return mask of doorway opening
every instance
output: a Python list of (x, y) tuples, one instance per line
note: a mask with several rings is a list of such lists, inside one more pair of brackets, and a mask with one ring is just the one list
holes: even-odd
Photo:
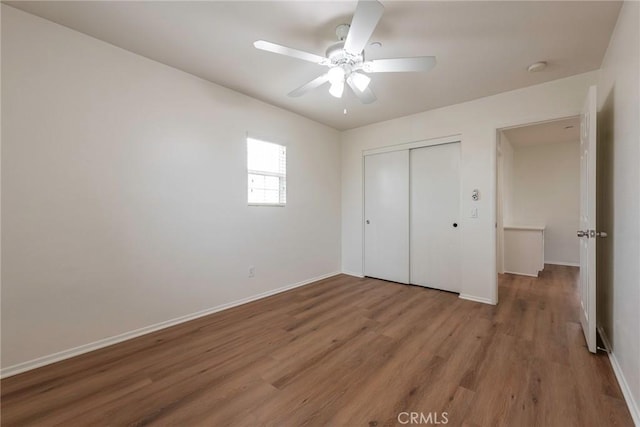
[[(597, 197), (596, 172), (597, 158), (596, 141), (597, 129), (596, 86), (590, 86), (580, 115), (537, 123), (497, 129), (496, 142), (496, 264), (497, 277), (496, 291), (508, 294), (512, 291), (510, 284), (531, 289), (546, 282), (546, 289), (539, 289), (545, 293), (564, 283), (573, 302), (570, 306), (577, 308), (587, 348), (592, 353), (597, 352), (596, 283), (596, 250), (598, 237), (607, 237), (607, 232), (596, 230), (596, 205)], [(539, 301), (543, 308), (550, 301)], [(561, 291), (559, 295), (568, 294)]]
[(580, 256), (581, 244), (575, 233), (580, 229), (581, 193), (581, 122), (580, 115), (548, 121), (521, 125), (497, 130), (496, 157), (496, 252), (497, 290), (499, 299), (513, 299), (520, 288), (557, 286), (557, 290), (539, 289), (541, 295), (570, 294), (576, 296), (579, 292)]
[(560, 265), (578, 268), (580, 260), (580, 246), (575, 231), (579, 229), (580, 205), (580, 116), (575, 116), (546, 122), (530, 124), (498, 130), (496, 150), (496, 202), (496, 266), (498, 274), (513, 274), (532, 277), (538, 277), (547, 265)]

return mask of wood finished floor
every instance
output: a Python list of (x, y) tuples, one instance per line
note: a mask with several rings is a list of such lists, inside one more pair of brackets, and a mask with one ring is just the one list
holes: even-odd
[(371, 279), (359, 279), (342, 275), (245, 305), (3, 380), (1, 384), (2, 426), (60, 425), (299, 426), (396, 426), (398, 412), (447, 412), (450, 426), (633, 426), (632, 421), (606, 355), (587, 352), (577, 316), (576, 268), (548, 266), (538, 279), (507, 275), (500, 278), (500, 303), (497, 307), (461, 300), (454, 294)]

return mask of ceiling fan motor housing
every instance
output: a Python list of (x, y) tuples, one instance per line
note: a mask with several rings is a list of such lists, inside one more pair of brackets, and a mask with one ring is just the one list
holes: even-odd
[(330, 67), (341, 66), (345, 66), (352, 70), (361, 69), (364, 61), (364, 52), (356, 55), (351, 54), (344, 49), (344, 42), (339, 42), (332, 45), (326, 50), (326, 56), (330, 61)]

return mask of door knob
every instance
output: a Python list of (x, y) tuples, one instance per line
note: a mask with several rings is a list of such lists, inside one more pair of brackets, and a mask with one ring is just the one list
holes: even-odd
[(366, 220), (366, 224), (370, 224), (370, 220)]
[(458, 227), (458, 224), (454, 222), (453, 225), (454, 228)]
[(589, 233), (587, 231), (579, 230), (577, 232), (577, 237), (589, 237)]
[(609, 235), (605, 232), (596, 232), (596, 234), (594, 234), (598, 237), (605, 238)]

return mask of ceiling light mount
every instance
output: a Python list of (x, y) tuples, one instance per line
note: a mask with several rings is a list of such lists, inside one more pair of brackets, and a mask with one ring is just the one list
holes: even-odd
[(545, 61), (540, 61), (532, 64), (528, 66), (527, 71), (530, 72), (537, 72), (541, 71), (547, 67), (547, 62)]
[(338, 41), (345, 41), (346, 38), (350, 28), (350, 24), (341, 24), (337, 26), (335, 31)]

